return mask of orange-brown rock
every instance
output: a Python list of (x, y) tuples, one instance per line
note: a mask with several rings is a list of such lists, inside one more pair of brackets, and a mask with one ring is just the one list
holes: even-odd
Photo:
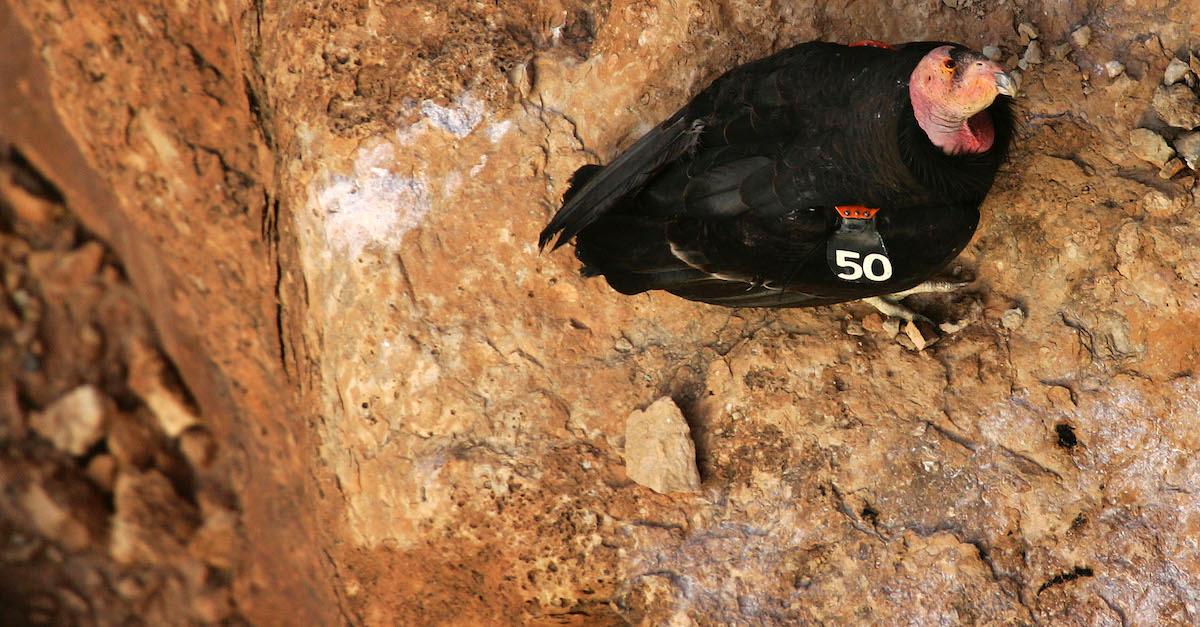
[[(314, 624), (578, 623), (1194, 623), (1200, 614), (1192, 590), (1200, 589), (1197, 338), (1200, 315), (1199, 219), (1190, 178), (1165, 179), (1130, 151), (1129, 133), (1161, 115), (1187, 120), (1186, 82), (1159, 88), (1170, 57), (1200, 48), (1195, 7), (1186, 2), (816, 2), (531, 0), (290, 3), (244, 1), (75, 3), (0, 1), (0, 136), (54, 183), (89, 230), (111, 244), (154, 325), (154, 337), (115, 338), (114, 354), (148, 356), (150, 367), (128, 381), (173, 438), (201, 421), (221, 452), (193, 482), (230, 499), (239, 521), (203, 523), (188, 500), (170, 501), (188, 473), (121, 474), (116, 481), (118, 556), (171, 566), (164, 553), (198, 554), (161, 588), (126, 577), (118, 586), (132, 601), (197, 585), (204, 568), (227, 565), (233, 600), (211, 589), (191, 614), (220, 619), (234, 608), (253, 624), (299, 615)], [(1047, 54), (1023, 71), (1019, 140), (986, 205), (976, 239), (954, 264), (977, 280), (962, 294), (915, 296), (909, 303), (939, 320), (971, 321), (921, 352), (893, 320), (862, 324), (881, 331), (848, 336), (842, 321), (869, 315), (861, 304), (793, 311), (725, 310), (654, 294), (626, 298), (581, 277), (570, 253), (539, 255), (534, 240), (579, 165), (606, 161), (725, 70), (798, 41), (946, 39), (1023, 55), (1022, 22)], [(621, 455), (626, 416), (667, 395), (690, 422), (704, 491), (682, 498), (654, 494), (628, 480)], [(172, 515), (126, 508), (141, 493), (162, 496)], [(10, 317), (33, 357), (36, 325), (15, 310)], [(26, 201), (19, 213), (52, 221), (52, 209)], [(166, 390), (171, 403), (156, 404), (146, 390)]]

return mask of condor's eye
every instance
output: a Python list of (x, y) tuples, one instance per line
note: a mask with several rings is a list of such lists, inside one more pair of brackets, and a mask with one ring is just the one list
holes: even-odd
[(956, 68), (956, 63), (952, 58), (947, 58), (943, 63), (943, 67), (947, 70), (952, 70)]

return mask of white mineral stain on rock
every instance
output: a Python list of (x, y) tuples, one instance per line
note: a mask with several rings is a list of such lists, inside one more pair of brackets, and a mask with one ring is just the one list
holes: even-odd
[(695, 457), (695, 448), (688, 425), (679, 409), (670, 397), (662, 397), (644, 410), (633, 412), (626, 421), (625, 459), (627, 475), (634, 481), (659, 493), (682, 492), (697, 492), (701, 485)]
[(327, 175), (310, 196), (310, 206), (324, 215), (324, 235), (329, 250), (352, 259), (358, 258), (368, 245), (377, 245), (388, 251), (398, 249), (405, 234), (420, 223), (431, 209), (431, 200), (427, 182), (421, 178), (396, 174), (387, 167), (393, 159), (394, 149), (391, 144), (382, 143), (373, 148), (360, 150), (351, 173)]
[(482, 171), (486, 165), (488, 160), (487, 155), (481, 155), (480, 160), (471, 168), (469, 172), (471, 177), (475, 177), (479, 175)]
[(486, 131), (489, 139), (493, 143), (498, 143), (511, 129), (513, 122), (509, 120), (503, 120), (489, 125)]
[(431, 100), (424, 100), (420, 106), (421, 112), (425, 119), (435, 126), (460, 138), (467, 136), (482, 122), (485, 112), (485, 108), (482, 102), (469, 92), (464, 92), (455, 98), (453, 107), (444, 107)]

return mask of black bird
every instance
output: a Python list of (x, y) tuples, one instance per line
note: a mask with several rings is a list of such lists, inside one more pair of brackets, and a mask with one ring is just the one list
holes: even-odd
[(1015, 95), (1015, 84), (999, 65), (956, 43), (920, 42), (889, 47), (872, 41), (848, 45), (811, 41), (729, 71), (606, 166), (587, 165), (575, 172), (561, 208), (541, 233), (539, 245), (558, 247), (575, 237), (584, 276), (603, 275), (612, 287), (625, 295), (660, 289), (690, 300), (736, 307), (797, 307), (865, 299), (888, 315), (920, 319), (898, 301), (910, 293), (952, 290), (957, 284), (925, 282), (964, 249), (976, 229), (980, 207), (1007, 152), (1013, 128), (1008, 96)]

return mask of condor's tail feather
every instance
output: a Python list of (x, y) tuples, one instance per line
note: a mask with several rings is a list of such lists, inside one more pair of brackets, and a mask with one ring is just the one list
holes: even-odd
[(583, 166), (573, 177), (563, 205), (540, 234), (539, 247), (544, 248), (557, 236), (551, 249), (556, 249), (569, 241), (628, 194), (639, 189), (665, 164), (673, 160), (691, 147), (700, 134), (691, 130), (682, 111), (643, 136), (626, 151), (607, 166)]

